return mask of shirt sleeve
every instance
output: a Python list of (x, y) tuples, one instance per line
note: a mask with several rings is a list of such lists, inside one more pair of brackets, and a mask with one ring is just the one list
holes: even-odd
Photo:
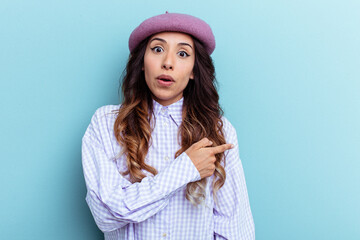
[[(190, 182), (200, 180), (200, 175), (190, 158), (184, 153), (174, 160), (171, 164), (156, 175), (143, 178), (141, 182), (131, 183), (118, 172), (115, 161), (110, 159), (106, 153), (104, 144), (102, 140), (101, 132), (104, 128), (98, 121), (97, 113), (95, 113), (89, 126), (86, 131), (82, 141), (82, 161), (83, 169), (87, 190), (86, 201), (97, 225), (102, 232), (109, 232), (125, 226), (129, 223), (138, 223), (147, 219), (163, 209), (168, 203), (169, 198), (180, 188)], [(181, 176), (176, 178), (172, 176)]]
[(255, 228), (250, 206), (246, 184), (242, 164), (239, 155), (239, 151), (236, 131), (232, 125), (225, 118), (224, 123), (226, 139), (228, 143), (232, 143), (235, 147), (226, 152), (226, 165), (225, 169), (226, 173), (226, 181), (222, 188), (219, 189), (217, 193), (218, 201), (218, 205), (215, 205), (214, 210), (214, 239), (219, 240), (227, 239), (228, 240), (251, 240), (255, 239)]

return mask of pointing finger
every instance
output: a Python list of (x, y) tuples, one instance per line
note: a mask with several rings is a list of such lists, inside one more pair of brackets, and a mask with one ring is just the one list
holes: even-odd
[(232, 144), (222, 144), (224, 145), (220, 145), (212, 148), (213, 154), (221, 153), (227, 150), (234, 148), (234, 145)]

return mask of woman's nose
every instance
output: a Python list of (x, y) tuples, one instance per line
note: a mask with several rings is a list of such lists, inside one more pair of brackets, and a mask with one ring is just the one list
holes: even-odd
[(162, 67), (163, 68), (167, 70), (173, 70), (173, 60), (170, 55), (171, 54), (167, 54), (164, 59), (164, 61)]
[(164, 62), (163, 68), (167, 70), (171, 70), (170, 69), (172, 70), (173, 69), (172, 65), (165, 63)]

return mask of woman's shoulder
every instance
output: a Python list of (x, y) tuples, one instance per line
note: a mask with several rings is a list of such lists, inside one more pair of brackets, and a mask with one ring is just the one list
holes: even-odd
[(111, 115), (115, 115), (119, 109), (121, 105), (121, 104), (117, 105), (106, 105), (99, 107), (95, 110), (94, 116), (98, 117), (102, 117)]
[(99, 134), (103, 134), (105, 130), (106, 131), (111, 131), (117, 115), (117, 111), (121, 105), (103, 105), (105, 106), (98, 107), (93, 114), (91, 118), (90, 123), (85, 134), (85, 135), (89, 133), (90, 135)]
[(225, 138), (226, 139), (228, 140), (233, 138), (236, 137), (236, 130), (235, 128), (229, 120), (224, 116), (221, 117), (221, 118), (223, 126), (222, 127)]
[(101, 124), (102, 122), (115, 121), (118, 111), (121, 105), (121, 104), (117, 105), (105, 105), (97, 108), (94, 113), (92, 117), (91, 122), (94, 124)]

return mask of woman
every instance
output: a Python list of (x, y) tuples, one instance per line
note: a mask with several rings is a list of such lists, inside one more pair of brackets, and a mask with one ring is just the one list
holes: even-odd
[(215, 86), (214, 68), (210, 55), (215, 47), (215, 40), (209, 24), (193, 16), (166, 12), (148, 19), (141, 23), (132, 33), (129, 40), (130, 55), (122, 85), (123, 101), (121, 105), (109, 105), (99, 108), (95, 113), (84, 135), (82, 145), (82, 160), (87, 189), (86, 200), (98, 226), (104, 233), (106, 239), (255, 239), (254, 227), (242, 165), (239, 157), (236, 132), (230, 122), (223, 116), (218, 102), (219, 98)]

